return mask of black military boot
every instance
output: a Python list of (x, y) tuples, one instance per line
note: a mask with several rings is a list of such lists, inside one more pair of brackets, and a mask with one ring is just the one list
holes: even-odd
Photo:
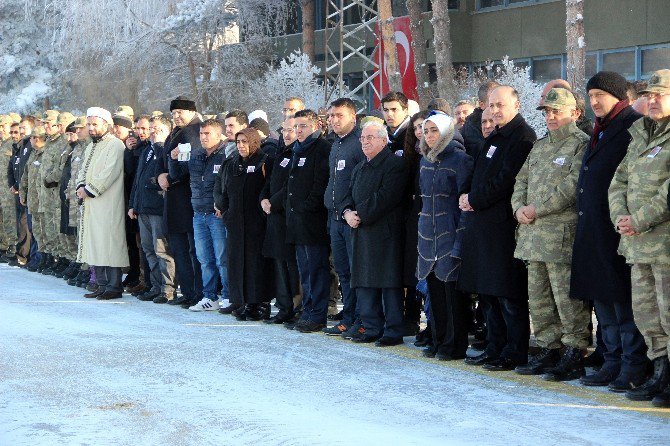
[(71, 263), (70, 261), (63, 257), (61, 257), (58, 264), (54, 267), (52, 275), (53, 275), (58, 278), (62, 278), (63, 277), (63, 273), (70, 267)]
[(670, 366), (667, 355), (653, 360), (653, 375), (643, 384), (638, 387), (626, 391), (626, 398), (636, 401), (651, 401), (665, 390), (670, 382)]
[(566, 347), (566, 348), (557, 366), (545, 369), (545, 374), (542, 379), (549, 381), (568, 381), (580, 378), (585, 375), (585, 371), (583, 363), (583, 353), (581, 349), (574, 347)]
[(42, 274), (49, 275), (54, 275), (55, 272), (57, 268), (59, 268), (62, 264), (62, 260), (60, 257), (56, 257), (52, 256), (52, 261), (50, 265), (42, 271)]
[(52, 254), (46, 254), (46, 258), (47, 258), (41, 270), (37, 270), (42, 274), (48, 274), (48, 271), (55, 265), (56, 261)]
[(26, 268), (28, 271), (33, 272), (37, 272), (37, 271), (44, 260), (45, 254), (41, 253), (37, 253), (40, 255), (40, 260), (36, 260), (32, 259), (31, 260)]
[(664, 391), (653, 398), (652, 403), (654, 407), (666, 408), (670, 408), (670, 384)]
[(517, 374), (524, 375), (538, 375), (543, 373), (547, 369), (555, 366), (559, 362), (560, 356), (558, 349), (541, 348), (538, 353), (529, 357), (527, 364), (517, 366), (514, 370)]
[(50, 261), (50, 255), (46, 253), (42, 253), (41, 259), (39, 265), (38, 263), (37, 272), (40, 273), (49, 265)]

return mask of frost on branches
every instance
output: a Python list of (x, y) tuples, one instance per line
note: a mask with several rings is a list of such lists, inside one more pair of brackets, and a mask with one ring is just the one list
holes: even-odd
[(53, 62), (50, 54), (47, 50), (48, 42), (44, 34), (36, 25), (45, 13), (42, 3), (38, 1), (33, 1), (33, 7), (28, 8), (24, 0), (1, 0), (0, 8), (0, 113), (17, 112), (24, 113), (42, 109), (42, 100), (49, 95)]
[(519, 94), (520, 106), (520, 113), (538, 135), (546, 134), (546, 124), (540, 111), (536, 110), (540, 100), (543, 85), (535, 83), (530, 76), (530, 67), (515, 66), (513, 61), (506, 55), (501, 62), (488, 62), (484, 69), (478, 69), (472, 74), (462, 71), (457, 74), (456, 81), (457, 89), (461, 94), (461, 98), (476, 101), (477, 91), (481, 83), (487, 80), (494, 80), (500, 84), (512, 86)]
[(262, 109), (267, 112), (272, 125), (278, 125), (282, 115), (281, 111), (285, 98), (293, 96), (298, 96), (304, 99), (306, 107), (315, 111), (324, 106), (324, 89), (319, 79), (320, 69), (313, 65), (306, 54), (296, 51), (280, 62), (277, 67), (270, 67), (265, 74), (250, 83), (248, 92), (252, 94), (248, 99), (250, 105), (246, 107), (250, 110), (257, 109)]

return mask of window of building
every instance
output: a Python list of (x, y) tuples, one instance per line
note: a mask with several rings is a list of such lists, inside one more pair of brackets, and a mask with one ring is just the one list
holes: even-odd
[(532, 70), (531, 68), (532, 79), (536, 82), (543, 83), (553, 79), (562, 78), (563, 69), (562, 56), (555, 56), (557, 57), (541, 58), (536, 58), (532, 60)]
[(504, 6), (505, 2), (505, 0), (478, 0), (477, 5), (477, 9), (482, 9), (494, 7)]
[(635, 49), (631, 50), (620, 50), (609, 52), (603, 51), (602, 58), (602, 70), (607, 71), (614, 71), (629, 79), (636, 79), (636, 62)]
[(670, 46), (656, 46), (658, 47), (653, 47), (641, 49), (641, 77), (647, 77), (657, 70), (670, 68)]
[(598, 53), (587, 53), (585, 60), (585, 76), (587, 80), (598, 72)]
[(490, 8), (501, 8), (511, 6), (524, 6), (524, 4), (532, 5), (535, 4), (550, 1), (556, 1), (554, 0), (476, 0), (476, 10), (484, 10)]

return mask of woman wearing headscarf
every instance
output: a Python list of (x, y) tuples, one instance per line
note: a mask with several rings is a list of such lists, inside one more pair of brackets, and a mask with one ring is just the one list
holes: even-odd
[(259, 320), (265, 316), (269, 316), (269, 298), (272, 284), (271, 261), (262, 255), (262, 251), (266, 228), (266, 215), (259, 204), (259, 196), (272, 167), (269, 156), (260, 151), (261, 140), (257, 131), (252, 128), (246, 128), (234, 135), (238, 151), (229, 162), (224, 164), (220, 190), (215, 192), (216, 207), (220, 210), (227, 230), (228, 238), (227, 254), (228, 262), (229, 298), (231, 303), (244, 305), (244, 311), (236, 316), (238, 320)]
[(423, 156), (420, 162), (420, 188), (422, 204), (418, 226), (418, 257), (417, 278), (427, 280), (430, 298), (431, 326), (434, 346), (424, 349), (424, 356), (445, 360), (465, 358), (468, 345), (468, 331), (469, 305), (467, 297), (455, 288), (460, 265), (460, 249), (466, 214), (461, 213), (458, 202), (460, 193), (469, 189), (473, 168), (473, 159), (466, 153), (462, 138), (455, 130), (455, 120), (442, 112), (433, 112), (423, 122), (423, 137), (420, 144), (420, 150)]

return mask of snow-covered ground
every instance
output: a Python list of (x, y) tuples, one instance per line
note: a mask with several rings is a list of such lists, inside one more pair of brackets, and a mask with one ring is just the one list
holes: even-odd
[(420, 351), (409, 343), (399, 348), (382, 349), (315, 334), (302, 334), (266, 324), (238, 322), (231, 316), (190, 312), (170, 306), (141, 302), (130, 296), (111, 302), (82, 299), (83, 290), (67, 286), (62, 280), (0, 265), (0, 445), (188, 445), (231, 444), (310, 445), (327, 444), (418, 445), (489, 444), (512, 445), (670, 445), (670, 412), (627, 401), (621, 396), (576, 385), (547, 383), (535, 378), (523, 378), (511, 373), (493, 374), (455, 362), (444, 363), (421, 358)]

